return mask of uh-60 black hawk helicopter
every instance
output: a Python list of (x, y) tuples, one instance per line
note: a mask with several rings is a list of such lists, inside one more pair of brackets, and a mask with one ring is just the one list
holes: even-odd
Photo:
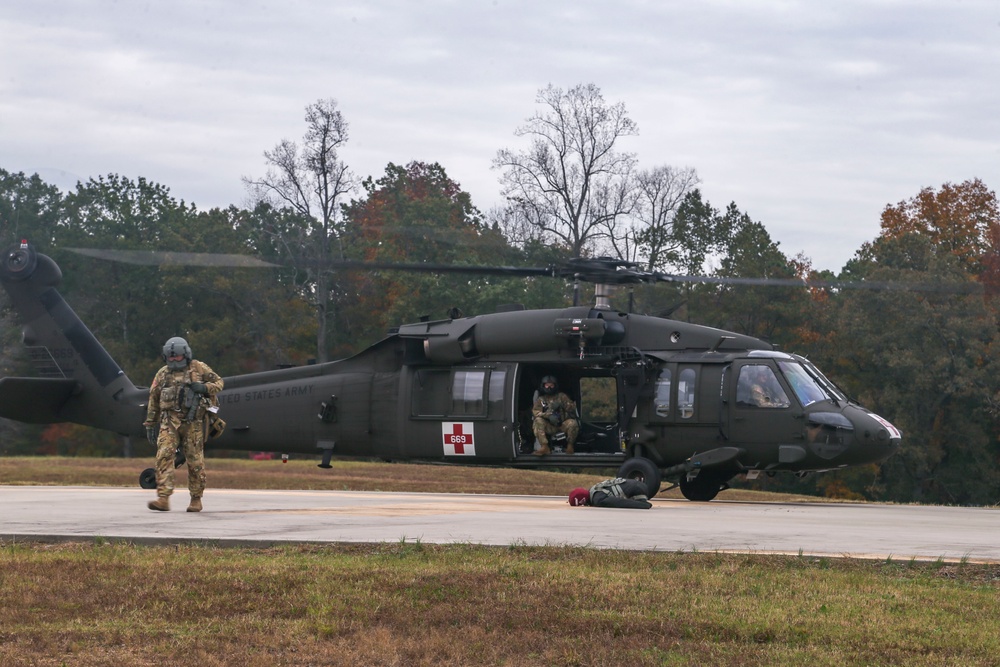
[[(615, 310), (605, 297), (611, 285), (690, 279), (639, 271), (634, 264), (605, 259), (583, 259), (550, 268), (482, 268), (415, 265), (422, 270), (557, 276), (596, 282), (596, 305), (538, 310), (508, 309), (501, 312), (402, 325), (360, 353), (339, 361), (227, 377), (219, 400), (226, 431), (208, 443), (208, 448), (322, 455), (321, 467), (329, 467), (332, 456), (539, 468), (616, 468), (619, 476), (643, 480), (653, 496), (665, 481), (675, 484), (688, 500), (711, 501), (738, 474), (751, 478), (783, 471), (803, 474), (879, 462), (899, 449), (902, 434), (889, 422), (852, 401), (805, 358), (776, 350), (763, 340), (700, 325)], [(56, 290), (62, 274), (54, 261), (23, 242), (2, 255), (0, 279), (23, 323), (23, 341), (37, 366), (37, 377), (0, 378), (0, 416), (29, 423), (74, 422), (142, 439), (148, 390), (133, 383)], [(534, 455), (531, 408), (543, 376), (556, 376), (561, 390), (577, 401), (581, 428), (573, 455), (556, 449), (546, 456)], [(140, 479), (144, 487), (156, 486), (149, 470)], [(415, 268), (411, 265), (380, 265), (384, 268)]]

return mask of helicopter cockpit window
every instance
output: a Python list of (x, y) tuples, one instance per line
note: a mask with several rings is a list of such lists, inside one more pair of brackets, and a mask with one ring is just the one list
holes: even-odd
[(484, 393), (486, 377), (486, 371), (455, 371), (452, 388), (452, 415), (485, 415)]
[(819, 382), (817, 382), (801, 364), (787, 361), (779, 361), (779, 366), (800, 403), (805, 407), (815, 402), (832, 398)]
[(656, 381), (654, 405), (656, 415), (660, 417), (669, 417), (671, 406), (671, 369), (665, 368), (661, 372)]
[(774, 408), (786, 408), (790, 406), (790, 401), (777, 379), (771, 367), (763, 364), (751, 364), (743, 366), (740, 370), (737, 386), (737, 405), (745, 407)]
[(695, 392), (696, 374), (694, 369), (689, 368), (681, 371), (679, 375), (678, 386), (678, 408), (679, 414), (682, 419), (689, 419), (694, 416), (695, 400)]

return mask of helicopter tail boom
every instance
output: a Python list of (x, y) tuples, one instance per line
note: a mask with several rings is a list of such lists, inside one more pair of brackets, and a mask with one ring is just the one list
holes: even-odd
[(35, 252), (25, 240), (6, 252), (0, 260), (0, 279), (23, 326), (23, 340), (39, 378), (9, 377), (0, 379), (0, 416), (28, 423), (46, 423), (69, 422), (110, 430), (125, 435), (136, 435), (141, 429), (143, 392), (134, 385), (63, 298), (56, 288), (61, 279), (61, 271), (49, 257)]
[(0, 417), (35, 424), (47, 424), (62, 421), (59, 417), (60, 412), (76, 386), (76, 381), (65, 379), (31, 378), (18, 378), (9, 377), (0, 379)]

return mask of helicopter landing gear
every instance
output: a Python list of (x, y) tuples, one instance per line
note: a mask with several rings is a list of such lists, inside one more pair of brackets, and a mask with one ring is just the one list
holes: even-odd
[(706, 470), (700, 470), (697, 475), (691, 478), (687, 475), (681, 477), (679, 485), (683, 496), (690, 501), (708, 502), (714, 499), (720, 491), (729, 488), (728, 481), (730, 477), (726, 473), (714, 472)]
[[(140, 488), (145, 489), (157, 489), (155, 468), (145, 468), (140, 474), (139, 479)], [(186, 458), (180, 447), (175, 452), (174, 465), (175, 469), (186, 463)]]
[(142, 489), (157, 489), (155, 470), (154, 468), (147, 468), (140, 473), (139, 480), (139, 484)]
[(636, 480), (645, 484), (647, 489), (647, 496), (651, 498), (659, 493), (661, 484), (661, 476), (660, 471), (652, 461), (643, 457), (633, 457), (628, 459), (622, 464), (618, 470), (617, 475), (620, 478)]

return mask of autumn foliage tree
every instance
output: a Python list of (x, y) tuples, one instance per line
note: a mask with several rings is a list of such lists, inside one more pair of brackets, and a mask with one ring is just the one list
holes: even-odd
[(890, 417), (904, 432), (904, 449), (882, 465), (879, 484), (892, 499), (970, 504), (996, 502), (995, 490), (1000, 478), (1000, 454), (996, 405), (1000, 404), (1000, 360), (996, 356), (998, 321), (994, 302), (979, 292), (961, 289), (988, 279), (995, 262), (998, 219), (996, 196), (978, 178), (958, 185), (946, 184), (938, 190), (924, 188), (916, 197), (885, 209), (882, 216), (882, 234), (873, 242), (863, 246), (844, 272), (851, 278), (926, 286), (930, 289), (844, 293), (838, 301), (838, 326), (831, 334), (829, 351), (836, 355), (828, 365), (864, 404)]
[(928, 187), (924, 188), (913, 198), (885, 208), (881, 217), (882, 236), (888, 240), (911, 234), (918, 234), (928, 239), (936, 252), (954, 256), (962, 268), (972, 275), (981, 274), (988, 256), (997, 256), (996, 236), (1000, 223), (1000, 211), (995, 193), (977, 178), (955, 185), (947, 182), (938, 190)]
[[(350, 230), (349, 246), (352, 258), (369, 262), (432, 264), (479, 266), (500, 264), (511, 257), (511, 250), (500, 233), (487, 225), (468, 194), (437, 164), (413, 162), (405, 166), (389, 164), (381, 179), (366, 178), (362, 185), (366, 196), (345, 206), (345, 219)], [(513, 290), (523, 287), (523, 282), (458, 274), (424, 273), (379, 270), (341, 272), (337, 279), (356, 300), (345, 310), (342, 325), (360, 345), (382, 337), (389, 327), (425, 316), (435, 319), (448, 317), (454, 307), (466, 314), (481, 312), (515, 297)]]

